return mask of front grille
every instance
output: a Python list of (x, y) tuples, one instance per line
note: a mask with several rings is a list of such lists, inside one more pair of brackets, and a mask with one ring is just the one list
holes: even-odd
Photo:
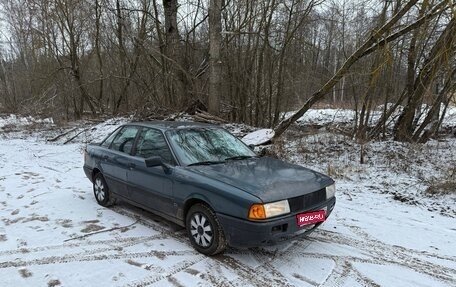
[(326, 200), (326, 192), (325, 188), (324, 188), (317, 191), (301, 196), (288, 199), (290, 207), (290, 212), (295, 212), (305, 210), (310, 208), (313, 206), (323, 202)]

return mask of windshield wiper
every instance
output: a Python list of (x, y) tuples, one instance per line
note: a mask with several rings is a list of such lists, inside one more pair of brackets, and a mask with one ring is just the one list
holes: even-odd
[(208, 165), (217, 164), (224, 163), (224, 161), (200, 161), (202, 162), (198, 162), (192, 163), (186, 166), (206, 165)]
[(225, 159), (225, 161), (230, 160), (241, 160), (251, 158), (257, 157), (257, 156), (241, 155), (237, 156), (230, 157)]

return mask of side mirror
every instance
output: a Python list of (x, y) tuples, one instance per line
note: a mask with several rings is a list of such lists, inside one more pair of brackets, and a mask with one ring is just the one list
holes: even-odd
[(146, 158), (145, 161), (146, 167), (152, 167), (164, 165), (163, 164), (161, 157), (157, 156), (153, 156), (153, 157)]
[(164, 163), (161, 157), (159, 156), (155, 156), (147, 158), (145, 160), (146, 167), (151, 167), (162, 166), (164, 171), (168, 174), (171, 172), (171, 168), (168, 164)]

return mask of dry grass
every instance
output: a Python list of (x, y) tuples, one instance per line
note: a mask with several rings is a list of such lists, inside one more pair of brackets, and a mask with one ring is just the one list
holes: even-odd
[(456, 195), (456, 166), (448, 170), (439, 178), (432, 181), (429, 186), (426, 190), (426, 193), (430, 195)]
[(437, 182), (433, 184), (426, 189), (426, 193), (432, 195), (438, 195), (455, 194), (456, 196), (456, 180), (452, 179), (454, 180), (450, 180), (441, 182)]

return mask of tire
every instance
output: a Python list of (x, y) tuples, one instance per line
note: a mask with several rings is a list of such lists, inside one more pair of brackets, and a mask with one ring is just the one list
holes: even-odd
[(213, 210), (206, 205), (198, 203), (192, 206), (188, 212), (186, 218), (186, 227), (189, 238), (192, 245), (196, 250), (203, 254), (211, 256), (223, 252), (226, 248), (227, 245), (223, 230)]
[(104, 178), (102, 174), (101, 173), (97, 173), (94, 177), (93, 184), (93, 189), (95, 198), (98, 204), (102, 206), (107, 207), (111, 206), (115, 203), (115, 199), (111, 194)]

